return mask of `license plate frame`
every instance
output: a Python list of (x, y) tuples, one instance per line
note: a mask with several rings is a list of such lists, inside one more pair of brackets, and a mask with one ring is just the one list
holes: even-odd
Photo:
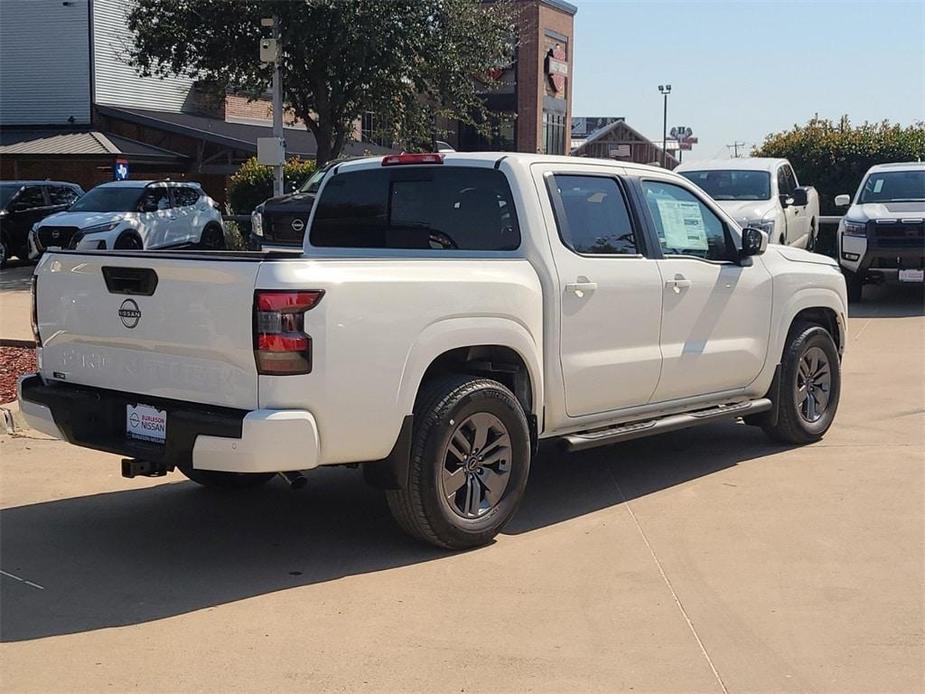
[(166, 443), (167, 411), (142, 403), (126, 403), (125, 434), (127, 438), (163, 445)]
[(921, 283), (925, 282), (925, 270), (921, 269), (900, 269), (898, 275), (899, 282), (910, 283)]

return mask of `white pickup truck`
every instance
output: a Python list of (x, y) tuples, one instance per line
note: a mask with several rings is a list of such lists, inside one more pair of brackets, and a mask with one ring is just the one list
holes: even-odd
[(742, 227), (758, 228), (767, 233), (772, 243), (815, 250), (818, 237), (820, 206), (818, 192), (810, 186), (800, 186), (790, 162), (785, 159), (763, 158), (737, 158), (733, 159), (694, 162), (680, 165), (675, 170), (707, 192)]
[(35, 268), (34, 301), (39, 373), (20, 380), (21, 410), (32, 427), (77, 445), (124, 455), (123, 474), (161, 475), (176, 468), (201, 485), (236, 488), (258, 486), (280, 472), (297, 482), (301, 472), (320, 466), (362, 463), (367, 481), (384, 488), (397, 522), (412, 535), (442, 547), (465, 548), (488, 542), (512, 515), (522, 497), (538, 439), (559, 439), (567, 450), (578, 450), (733, 417), (761, 426), (775, 439), (800, 444), (821, 439), (833, 421), (839, 398), (846, 315), (845, 283), (835, 261), (802, 250), (768, 245), (763, 231), (739, 229), (721, 208), (683, 177), (657, 168), (579, 158), (491, 153), (395, 155), (340, 164), (327, 175), (308, 224), (303, 254), (212, 252), (51, 252)]

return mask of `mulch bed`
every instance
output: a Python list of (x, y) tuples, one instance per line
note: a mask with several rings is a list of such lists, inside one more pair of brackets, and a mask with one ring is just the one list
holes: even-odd
[(16, 399), (16, 382), (19, 376), (26, 373), (32, 373), (36, 371), (35, 351), (31, 348), (9, 347), (0, 347), (0, 404), (11, 402)]

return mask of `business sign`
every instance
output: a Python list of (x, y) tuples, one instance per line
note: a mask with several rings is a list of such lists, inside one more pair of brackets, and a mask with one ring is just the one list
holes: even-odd
[(113, 181), (122, 181), (128, 179), (129, 175), (129, 165), (127, 160), (123, 159), (116, 159), (113, 165)]
[(564, 90), (566, 79), (568, 75), (568, 65), (565, 52), (561, 45), (557, 43), (554, 47), (550, 49), (547, 53), (545, 61), (545, 71), (552, 87), (557, 94)]
[(609, 158), (626, 158), (631, 156), (631, 146), (628, 144), (620, 144), (618, 145), (612, 145), (609, 147), (608, 154)]

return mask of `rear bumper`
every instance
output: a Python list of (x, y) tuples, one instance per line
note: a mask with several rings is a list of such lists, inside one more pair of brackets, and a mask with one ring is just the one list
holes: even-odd
[[(320, 445), (317, 426), (311, 413), (303, 410), (241, 410), (131, 394), (58, 382), (44, 382), (38, 374), (20, 378), (18, 385), (21, 412), (30, 426), (41, 432), (83, 447), (174, 466), (191, 464), (196, 469), (248, 473), (311, 469), (320, 464)], [(128, 438), (125, 434), (126, 405), (140, 403), (167, 411), (167, 435), (165, 445)]]

